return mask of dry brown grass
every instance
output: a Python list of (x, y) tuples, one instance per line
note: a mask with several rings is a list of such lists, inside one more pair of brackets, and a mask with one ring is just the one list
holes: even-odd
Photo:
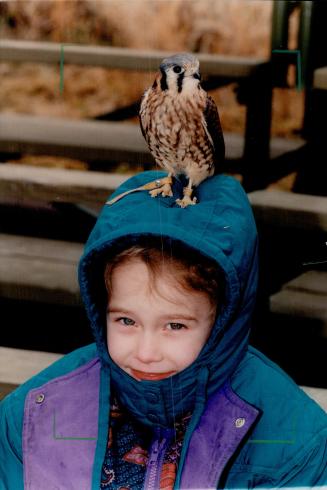
[(271, 0), (97, 0), (15, 1), (2, 2), (3, 22), (1, 36), (33, 40), (47, 40), (57, 42), (102, 43), (127, 47), (173, 50), (192, 50), (241, 55), (252, 55), (267, 56), (269, 52), (269, 38), (271, 7)]
[(147, 75), (129, 72), (128, 77), (119, 70), (109, 70), (99, 67), (92, 67), (86, 68), (74, 65), (64, 66), (64, 92), (60, 94), (60, 74), (59, 67), (49, 66), (33, 63), (0, 63), (1, 84), (0, 91), (0, 110), (42, 115), (48, 115), (75, 118), (92, 117), (104, 112), (109, 112), (119, 107), (132, 103), (140, 97), (147, 81)]

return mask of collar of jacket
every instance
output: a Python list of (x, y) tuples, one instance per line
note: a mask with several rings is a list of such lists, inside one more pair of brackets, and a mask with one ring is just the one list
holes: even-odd
[[(100, 488), (101, 469), (107, 445), (109, 397), (108, 371), (103, 370), (97, 357), (82, 366), (62, 376), (53, 379), (29, 391), (26, 397), (23, 430), (24, 489), (31, 490), (50, 488), (68, 488), (67, 481), (70, 488)], [(226, 465), (257, 420), (260, 410), (238, 396), (232, 389), (228, 381), (221, 388), (209, 398), (202, 416), (196, 420), (196, 427), (190, 422), (185, 435), (175, 488), (215, 488), (218, 481)], [(79, 403), (80, 392), (84, 393), (83, 404)]]

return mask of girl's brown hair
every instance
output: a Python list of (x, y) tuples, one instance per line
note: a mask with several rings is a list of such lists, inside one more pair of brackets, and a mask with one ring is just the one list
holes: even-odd
[(150, 276), (151, 286), (155, 288), (157, 279), (163, 271), (171, 275), (183, 289), (190, 291), (205, 293), (213, 306), (219, 311), (224, 299), (225, 285), (224, 273), (217, 263), (212, 259), (187, 246), (181, 242), (158, 236), (148, 235), (134, 239), (135, 243), (127, 245), (121, 242), (117, 242), (111, 250), (110, 256), (107, 257), (104, 276), (106, 288), (110, 296), (112, 289), (112, 275), (116, 267), (134, 259), (138, 259), (142, 261), (147, 265)]

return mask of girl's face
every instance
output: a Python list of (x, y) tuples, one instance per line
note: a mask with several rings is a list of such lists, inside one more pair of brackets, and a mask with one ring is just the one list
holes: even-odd
[(146, 265), (139, 259), (132, 259), (114, 269), (112, 275), (112, 293), (109, 300), (107, 316), (107, 338), (109, 354), (114, 362), (122, 369), (137, 380), (159, 380), (173, 375), (189, 366), (197, 357), (209, 337), (216, 313), (205, 293), (183, 290), (170, 273), (162, 272), (155, 282), (155, 289), (151, 288), (149, 272)]

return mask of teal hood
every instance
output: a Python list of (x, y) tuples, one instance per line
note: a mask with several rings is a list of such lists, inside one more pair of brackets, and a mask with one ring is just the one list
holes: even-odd
[[(121, 401), (139, 421), (148, 425), (171, 426), (175, 417), (188, 410), (201, 411), (208, 396), (214, 393), (232, 375), (247, 351), (251, 317), (255, 303), (257, 284), (257, 232), (250, 204), (241, 186), (233, 177), (218, 175), (203, 181), (195, 192), (199, 203), (183, 209), (175, 204), (176, 198), (182, 195), (182, 182), (175, 180), (173, 188), (174, 196), (152, 198), (147, 191), (131, 193), (111, 205), (105, 205), (86, 244), (79, 268), (79, 279), (82, 296), (94, 335), (103, 371), (107, 371)], [(137, 381), (123, 371), (110, 359), (106, 342), (106, 314), (107, 294), (104, 282), (104, 267), (106, 254), (117, 239), (124, 237), (132, 242), (135, 237), (148, 234), (167, 237), (184, 243), (216, 261), (224, 271), (226, 282), (225, 302), (212, 330), (211, 335), (198, 357), (190, 366), (170, 378), (159, 381)], [(166, 176), (165, 172), (149, 171), (134, 176), (121, 185), (112, 197)]]

